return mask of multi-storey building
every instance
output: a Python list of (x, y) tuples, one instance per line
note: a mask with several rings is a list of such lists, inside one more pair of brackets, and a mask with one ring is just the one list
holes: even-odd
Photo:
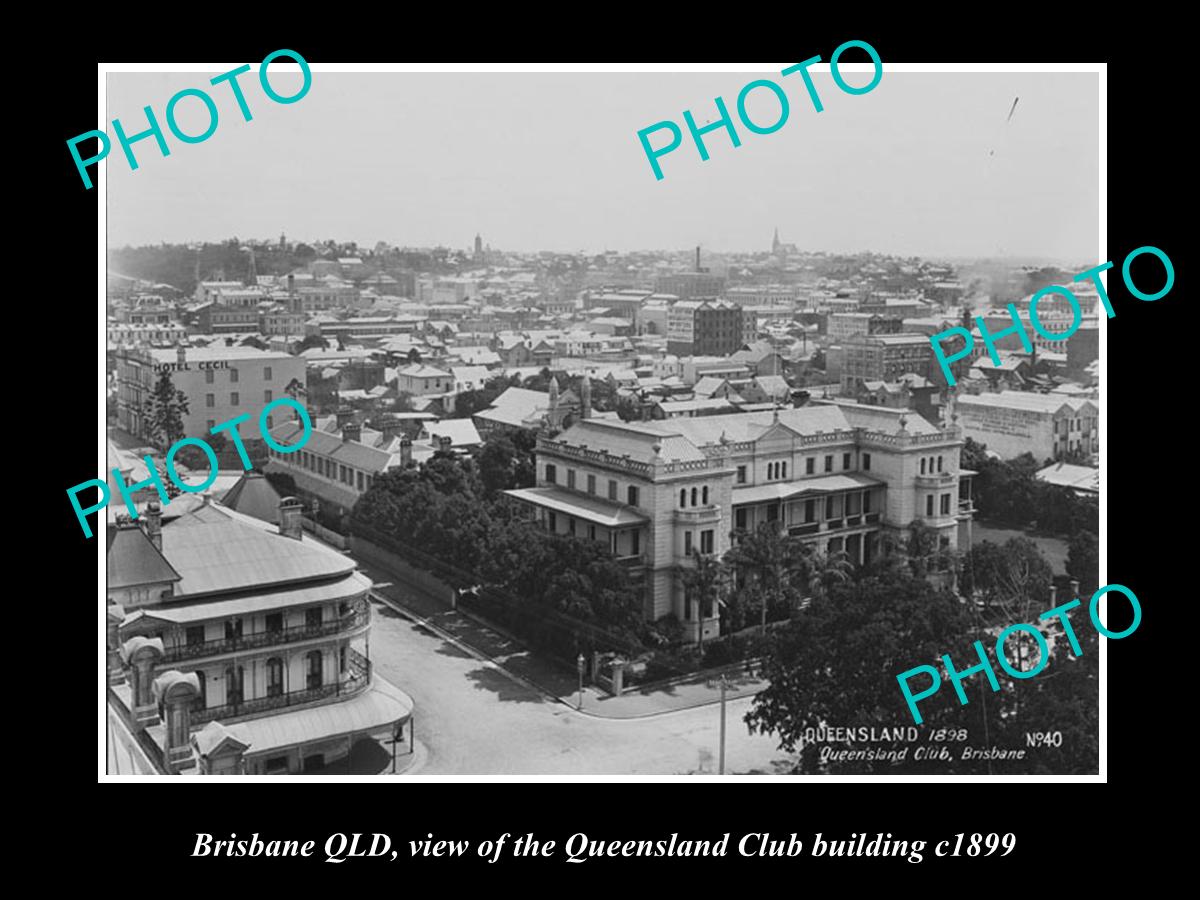
[(255, 427), (243, 432), (256, 439), (257, 419), (264, 406), (285, 396), (289, 385), (294, 381), (301, 385), (305, 384), (305, 361), (284, 353), (263, 351), (247, 346), (214, 346), (203, 348), (186, 348), (181, 345), (173, 349), (129, 349), (116, 354), (118, 417), (121, 428), (140, 437), (147, 437), (143, 403), (149, 398), (162, 372), (169, 372), (173, 386), (184, 393), (188, 402), (188, 412), (183, 418), (185, 436), (204, 437), (216, 425), (243, 414), (248, 414)]
[(210, 502), (207, 495), (172, 516), (165, 516), (156, 503), (147, 504), (136, 522), (122, 516), (108, 532), (107, 562), (109, 701), (133, 730), (145, 732), (141, 744), (161, 770), (171, 774), (197, 766), (207, 774), (270, 774), (318, 770), (349, 754), (357, 739), (392, 734), (411, 717), (412, 701), (371, 671), (368, 641), (371, 581), (357, 571), (353, 559), (302, 538), (299, 502), (282, 500), (276, 526)]
[(745, 325), (745, 317), (741, 308), (735, 304), (714, 300), (685, 300), (673, 304), (669, 309), (667, 327), (667, 353), (679, 355), (706, 355), (727, 356), (740, 348), (743, 342), (743, 329)]
[(938, 385), (945, 385), (940, 366), (934, 361), (930, 339), (923, 334), (877, 334), (855, 337), (842, 343), (843, 354), (840, 381), (843, 393), (853, 396), (865, 381), (895, 382), (904, 374), (912, 373), (928, 379)]
[(1039, 463), (1047, 460), (1058, 460), (1070, 452), (1090, 456), (1099, 452), (1099, 411), (1097, 402), (1088, 399), (1067, 397), (1059, 394), (1044, 394), (1029, 392), (1002, 391), (998, 393), (964, 394), (956, 399), (955, 408), (965, 435), (984, 445), (1007, 460), (1030, 452)]
[(702, 297), (719, 297), (725, 292), (726, 278), (705, 272), (681, 272), (657, 277), (655, 281), (654, 293), (674, 295), (682, 300), (689, 300)]
[(902, 320), (897, 317), (889, 317), (871, 313), (855, 312), (857, 313), (834, 313), (829, 315), (827, 323), (827, 334), (831, 341), (839, 342), (865, 336), (880, 334), (896, 334), (902, 332)]
[(733, 533), (773, 521), (825, 552), (845, 551), (856, 565), (868, 563), (877, 555), (882, 534), (904, 535), (915, 521), (936, 529), (941, 547), (967, 547), (970, 542), (969, 476), (959, 470), (960, 434), (956, 427), (938, 428), (911, 412), (851, 404), (819, 403), (804, 408), (627, 423), (586, 418), (557, 436), (538, 439), (536, 487), (507, 491), (548, 530), (601, 541), (642, 580), (646, 620), (675, 615), (693, 637), (714, 635), (719, 627), (717, 610), (700, 611), (685, 595), (679, 568), (692, 565), (695, 552), (722, 555), (729, 549)]

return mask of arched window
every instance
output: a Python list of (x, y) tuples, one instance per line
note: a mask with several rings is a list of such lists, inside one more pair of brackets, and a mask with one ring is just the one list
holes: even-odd
[(787, 478), (787, 465), (786, 461), (781, 464), (781, 478)]
[(207, 705), (206, 676), (203, 671), (196, 671), (195, 673), (198, 679), (199, 687), (199, 693), (194, 703), (194, 709), (201, 710), (205, 709)]
[(702, 489), (702, 504), (707, 506), (709, 501), (708, 497), (709, 493), (709, 489), (706, 485)]
[(281, 659), (276, 656), (267, 660), (267, 696), (272, 697), (281, 696), (284, 691), (283, 668), (283, 663)]
[(937, 458), (937, 468), (938, 472), (943, 472), (943, 458), (940, 454)]
[(686, 489), (681, 489), (680, 494), (679, 506), (682, 508), (686, 506)]
[(235, 667), (231, 666), (226, 668), (224, 675), (226, 686), (226, 705), (237, 706), (243, 702), (243, 682), (244, 668), (240, 666)]
[(693, 507), (697, 505), (698, 497), (698, 493), (697, 488), (693, 487), (691, 490), (691, 504)]
[(926, 458), (921, 458), (920, 467), (920, 471), (921, 475), (926, 475)]
[(306, 685), (309, 690), (313, 690), (320, 687), (323, 682), (322, 661), (323, 663), (322, 652), (319, 650), (310, 651), (306, 656), (307, 662), (307, 672)]

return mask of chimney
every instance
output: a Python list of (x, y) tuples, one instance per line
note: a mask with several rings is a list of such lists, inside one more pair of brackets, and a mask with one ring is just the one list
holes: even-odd
[(347, 423), (342, 429), (342, 441), (347, 442), (353, 441), (357, 442), (361, 440), (361, 433), (362, 429), (360, 424), (355, 424)]
[(161, 508), (158, 502), (151, 501), (147, 504), (142, 515), (145, 521), (145, 533), (156, 548), (161, 552), (162, 548), (161, 521)]
[(452, 449), (452, 438), (448, 436), (442, 436), (437, 438), (438, 446), (439, 451), (449, 453)]
[(289, 273), (287, 277), (287, 288), (289, 295), (294, 294), (294, 285), (295, 281), (294, 274)]
[(279, 517), (279, 534), (298, 540), (302, 540), (302, 527), (301, 520), (302, 504), (296, 497), (283, 497), (278, 506)]
[(180, 369), (184, 368), (187, 358), (187, 354), (186, 347), (180, 342), (177, 346), (177, 362)]
[(581, 419), (590, 419), (592, 414), (591, 399), (590, 376), (585, 373), (582, 377), (581, 381), (580, 396), (581, 408), (580, 415)]
[(399, 419), (391, 418), (379, 421), (376, 426), (382, 435), (381, 441), (385, 445), (397, 436), (401, 435), (403, 427), (403, 421)]
[(702, 271), (700, 262), (702, 261), (700, 256), (701, 250), (700, 246), (696, 246), (696, 261), (695, 268), (698, 273)]
[(412, 439), (406, 436), (401, 438), (400, 457), (401, 468), (406, 468), (412, 463)]
[(1050, 603), (1052, 610), (1056, 604), (1057, 586), (1052, 583), (1050, 586)]
[(1071, 579), (1070, 584), (1071, 594), (1073, 598), (1078, 598), (1079, 592), (1080, 583), (1078, 579)]
[(343, 407), (336, 410), (336, 427), (340, 430), (344, 428), (348, 424), (353, 423), (354, 414), (351, 408)]

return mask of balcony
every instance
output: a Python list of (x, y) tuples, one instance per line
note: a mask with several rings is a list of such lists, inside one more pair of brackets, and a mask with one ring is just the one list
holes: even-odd
[(347, 614), (317, 625), (304, 625), (252, 633), (240, 636), (197, 643), (172, 645), (164, 648), (163, 661), (169, 664), (202, 657), (275, 646), (316, 638), (331, 636), (355, 630), (368, 624), (370, 617), (369, 605), (364, 597), (350, 604), (350, 610)]
[(956, 483), (957, 476), (953, 473), (946, 473), (942, 472), (916, 476), (915, 482), (917, 487), (930, 488), (942, 488), (951, 486)]
[(215, 707), (190, 710), (190, 722), (193, 728), (216, 719), (226, 720), (246, 717), (268, 711), (307, 704), (333, 697), (347, 696), (359, 693), (369, 685), (371, 677), (371, 662), (356, 651), (348, 647), (347, 660), (347, 679), (315, 688), (284, 692), (270, 696), (251, 699)]
[(631, 569), (639, 568), (645, 565), (645, 559), (644, 554), (638, 554), (615, 557), (615, 561), (621, 565)]
[(791, 526), (788, 530), (789, 536), (803, 536), (817, 533), (821, 523), (814, 522)]
[(864, 524), (869, 525), (874, 525), (879, 523), (880, 519), (880, 513), (867, 513), (864, 517)]
[(706, 507), (687, 509), (675, 509), (675, 520), (677, 524), (693, 526), (720, 522), (721, 516), (721, 508), (715, 505)]
[(842, 528), (844, 523), (842, 518), (838, 518), (834, 519), (827, 519), (825, 522), (825, 530), (830, 531)]

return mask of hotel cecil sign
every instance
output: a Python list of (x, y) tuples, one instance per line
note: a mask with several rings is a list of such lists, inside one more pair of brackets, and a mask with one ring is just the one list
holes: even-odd
[[(156, 373), (184, 371), (192, 371), (191, 363), (170, 362), (155, 364), (152, 370)], [(210, 360), (208, 361), (199, 361), (196, 366), (196, 370), (222, 369), (226, 369), (230, 368), (228, 360)]]

